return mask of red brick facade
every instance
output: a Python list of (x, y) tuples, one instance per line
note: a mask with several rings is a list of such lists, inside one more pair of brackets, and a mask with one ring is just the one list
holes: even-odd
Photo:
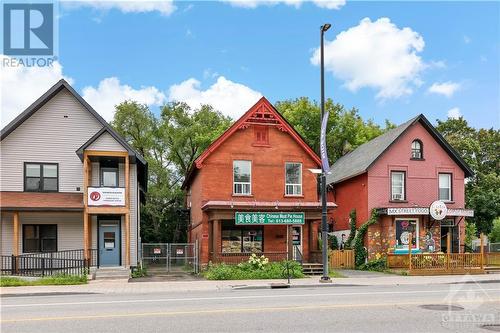
[[(222, 225), (234, 225), (234, 215), (236, 211), (269, 212), (305, 212), (305, 223), (302, 227), (302, 252), (305, 260), (309, 260), (309, 252), (317, 249), (317, 240), (318, 224), (321, 212), (315, 176), (307, 169), (318, 169), (320, 161), (316, 154), (312, 151), (266, 99), (263, 98), (254, 106), (203, 153), (195, 162), (184, 184), (187, 205), (191, 211), (191, 219), (189, 229), (189, 242), (197, 240), (200, 244), (200, 254), (202, 265), (207, 263), (223, 251), (221, 241)], [(265, 225), (263, 229), (263, 253), (287, 253), (287, 225)], [(242, 160), (251, 161), (251, 195), (233, 195), (233, 160)], [(290, 196), (285, 195), (285, 162), (297, 162), (302, 164), (302, 195)], [(266, 141), (256, 137), (256, 132), (268, 127)], [(252, 202), (250, 207), (241, 205)]]

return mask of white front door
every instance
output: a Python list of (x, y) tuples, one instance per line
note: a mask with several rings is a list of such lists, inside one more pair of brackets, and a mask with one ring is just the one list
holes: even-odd
[(297, 247), (301, 254), (303, 253), (302, 238), (302, 226), (292, 226), (291, 231), (292, 229), (292, 243), (293, 247), (292, 251), (293, 255), (293, 260), (296, 260), (301, 258), (297, 258), (298, 254), (295, 250)]

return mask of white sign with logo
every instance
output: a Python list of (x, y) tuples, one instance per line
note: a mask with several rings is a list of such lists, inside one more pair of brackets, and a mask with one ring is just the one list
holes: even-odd
[(436, 220), (441, 220), (445, 218), (447, 214), (448, 210), (446, 204), (442, 201), (437, 200), (439, 201), (434, 201), (429, 208), (431, 217)]
[(88, 206), (125, 206), (125, 188), (94, 187), (88, 187)]

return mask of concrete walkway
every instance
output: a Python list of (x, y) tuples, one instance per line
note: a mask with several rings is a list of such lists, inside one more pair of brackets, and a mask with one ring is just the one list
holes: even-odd
[[(86, 285), (66, 286), (40, 286), (18, 287), (6, 287), (0, 288), (0, 296), (4, 297), (25, 295), (69, 293), (88, 293), (111, 294), (123, 293), (146, 294), (161, 292), (173, 292), (186, 293), (194, 291), (207, 291), (241, 289), (258, 289), (267, 288), (273, 283), (285, 284), (287, 280), (253, 280), (209, 281), (205, 280), (193, 281), (136, 282), (130, 283), (125, 280), (91, 281)], [(422, 285), (456, 283), (484, 283), (500, 281), (500, 275), (467, 275), (435, 276), (402, 276), (386, 274), (380, 276), (337, 278), (330, 284), (319, 283), (319, 277), (291, 280), (291, 288), (302, 288), (348, 286), (358, 286), (405, 285)]]

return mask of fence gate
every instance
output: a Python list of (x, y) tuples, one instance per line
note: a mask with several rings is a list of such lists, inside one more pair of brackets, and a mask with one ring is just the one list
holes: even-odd
[(142, 243), (142, 264), (152, 273), (157, 272), (180, 273), (199, 273), (199, 249), (198, 242), (193, 243)]

